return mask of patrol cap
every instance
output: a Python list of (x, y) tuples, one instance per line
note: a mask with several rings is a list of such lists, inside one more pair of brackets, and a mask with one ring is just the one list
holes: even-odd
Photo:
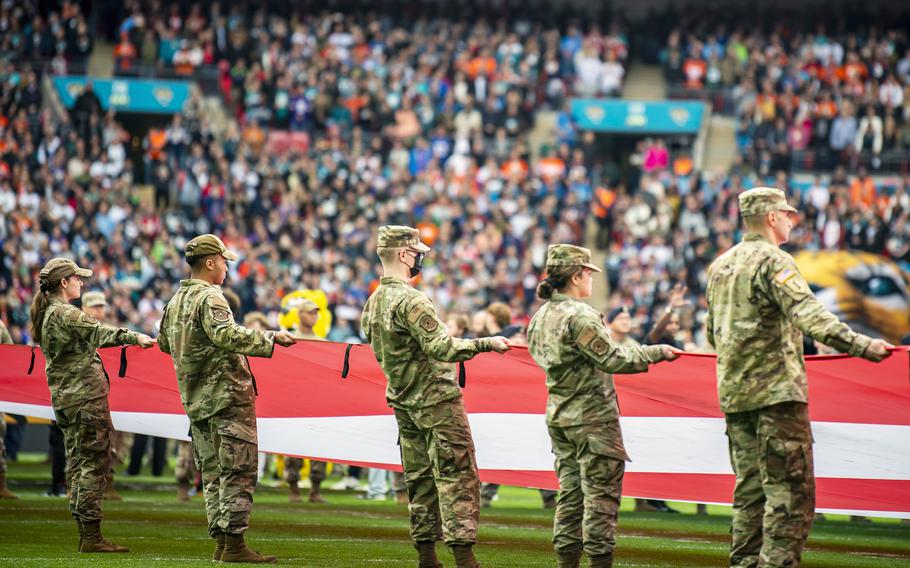
[(99, 291), (90, 291), (82, 294), (81, 303), (85, 307), (108, 306), (107, 302), (103, 293)]
[(431, 250), (428, 246), (421, 242), (419, 236), (419, 231), (412, 227), (392, 225), (387, 225), (379, 228), (378, 233), (378, 248), (408, 248), (418, 252), (425, 253)]
[(93, 275), (92, 270), (79, 267), (75, 262), (69, 259), (57, 257), (52, 259), (46, 263), (39, 273), (39, 278), (48, 281), (56, 281), (73, 275), (77, 275), (81, 277), (89, 277)]
[(245, 327), (249, 327), (255, 323), (260, 323), (264, 329), (268, 329), (269, 325), (267, 316), (263, 313), (258, 311), (254, 311), (247, 313), (243, 320), (243, 324)]
[(204, 256), (214, 254), (219, 254), (229, 261), (235, 261), (239, 258), (237, 254), (232, 251), (228, 250), (222, 240), (214, 234), (203, 234), (192, 239), (185, 244), (184, 251), (186, 257), (197, 256)]
[(296, 307), (297, 311), (313, 311), (319, 309), (318, 305), (312, 300), (304, 298), (305, 299), (300, 300)]
[(600, 273), (601, 269), (591, 262), (591, 251), (586, 248), (568, 244), (553, 244), (548, 247), (547, 261), (546, 262), (547, 267), (574, 266), (579, 266), (587, 268)]
[(618, 317), (623, 314), (629, 315), (631, 316), (630, 310), (627, 306), (623, 305), (624, 306), (617, 307), (610, 311), (607, 316), (607, 323), (611, 323)]
[(769, 187), (757, 187), (740, 193), (738, 197), (741, 216), (746, 217), (767, 213), (774, 211), (785, 211), (796, 213), (798, 210), (787, 203), (785, 193), (780, 189)]

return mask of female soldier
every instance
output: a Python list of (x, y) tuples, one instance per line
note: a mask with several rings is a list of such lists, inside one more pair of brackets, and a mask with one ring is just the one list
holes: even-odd
[(532, 318), (528, 332), (529, 352), (545, 372), (548, 397), (546, 419), (556, 460), (555, 464), (561, 487), (555, 515), (553, 540), (560, 568), (578, 568), (583, 549), (593, 568), (612, 567), (617, 513), (620, 503), (624, 463), (628, 458), (622, 442), (617, 402), (611, 373), (633, 373), (646, 371), (649, 364), (677, 359), (679, 351), (666, 345), (620, 348), (611, 341), (599, 312), (580, 300), (591, 295), (592, 272), (601, 270), (592, 264), (590, 250), (576, 246), (561, 244), (548, 247), (547, 276), (537, 287), (538, 296), (547, 301)]
[(82, 278), (91, 276), (93, 271), (81, 268), (69, 259), (55, 258), (48, 262), (39, 274), (40, 289), (34, 297), (31, 308), (31, 323), (34, 339), (39, 344), (46, 359), (46, 375), (57, 422), (64, 434), (66, 451), (70, 460), (71, 482), (70, 510), (78, 525), (80, 536), (79, 552), (128, 552), (127, 548), (111, 543), (102, 536), (100, 526), (102, 517), (101, 504), (108, 471), (111, 466), (111, 436), (113, 429), (108, 403), (109, 382), (96, 348), (136, 343), (145, 349), (156, 343), (146, 335), (104, 325), (68, 302), (80, 297), (83, 284)]

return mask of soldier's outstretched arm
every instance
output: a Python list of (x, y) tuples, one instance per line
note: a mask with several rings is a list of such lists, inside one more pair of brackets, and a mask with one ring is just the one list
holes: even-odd
[(609, 336), (601, 320), (586, 314), (580, 314), (574, 317), (570, 325), (571, 338), (585, 357), (601, 370), (605, 372), (619, 374), (645, 372), (650, 364), (665, 360), (664, 347), (660, 345), (633, 347), (618, 347)]
[(236, 324), (227, 301), (221, 293), (213, 293), (204, 300), (201, 309), (201, 319), (203, 330), (216, 346), (226, 351), (250, 356), (271, 357), (274, 351), (275, 337), (275, 332), (250, 329)]
[(787, 317), (806, 335), (843, 353), (864, 357), (873, 338), (855, 332), (830, 311), (816, 298), (794, 262), (790, 259), (782, 257), (767, 260), (762, 270), (756, 272), (759, 281), (756, 285), (767, 292)]
[(491, 338), (473, 339), (452, 338), (448, 333), (445, 325), (439, 317), (432, 303), (425, 297), (418, 297), (413, 300), (402, 302), (397, 315), (400, 322), (418, 342), (423, 352), (433, 360), (448, 362), (457, 362), (469, 360), (479, 353), (493, 351)]
[(73, 306), (67, 309), (63, 316), (67, 322), (73, 334), (79, 336), (98, 348), (115, 346), (139, 344), (139, 334), (124, 328), (117, 328), (100, 322), (93, 317)]

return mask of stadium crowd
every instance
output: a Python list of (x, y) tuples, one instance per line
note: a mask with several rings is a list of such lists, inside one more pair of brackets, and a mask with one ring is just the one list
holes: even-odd
[[(0, 311), (18, 341), (28, 341), (26, 310), (37, 269), (48, 257), (68, 250), (103, 276), (94, 282), (108, 291), (116, 322), (153, 334), (163, 306), (185, 271), (178, 251), (188, 236), (214, 230), (243, 255), (229, 284), (241, 296), (243, 311), (264, 310), (276, 324), (281, 296), (298, 288), (320, 288), (328, 295), (335, 323), (330, 339), (356, 339), (360, 309), (377, 279), (373, 228), (384, 223), (416, 224), (436, 250), (422, 276), (424, 290), (449, 312), (471, 314), (499, 300), (510, 307), (514, 323), (526, 322), (549, 242), (582, 242), (589, 218), (600, 225), (610, 287), (610, 307), (632, 305), (642, 338), (677, 282), (688, 286), (691, 306), (680, 332), (684, 343), (702, 347), (704, 267), (739, 237), (735, 195), (745, 187), (774, 182), (804, 202), (804, 220), (794, 237), (801, 248), (883, 250), (899, 261), (910, 262), (907, 180), (882, 188), (861, 173), (847, 175), (848, 161), (806, 188), (756, 157), (755, 150), (781, 147), (765, 142), (782, 119), (787, 127), (817, 107), (809, 99), (828, 90), (844, 103), (882, 96), (882, 85), (907, 73), (908, 59), (898, 32), (826, 41), (848, 54), (873, 55), (890, 45), (884, 83), (868, 79), (860, 92), (833, 69), (830, 81), (817, 78), (823, 66), (811, 66), (821, 33), (785, 42), (777, 35), (693, 31), (671, 34), (666, 53), (737, 62), (729, 85), (744, 92), (752, 85), (769, 85), (774, 97), (744, 96), (741, 114), (751, 130), (740, 136), (743, 159), (728, 175), (694, 171), (690, 155), (671, 155), (662, 140), (644, 140), (635, 156), (636, 175), (599, 181), (594, 136), (578, 132), (561, 111), (556, 136), (535, 149), (529, 137), (536, 109), (561, 107), (566, 94), (605, 94), (604, 69), (612, 60), (625, 61), (629, 51), (621, 29), (567, 24), (561, 31), (528, 20), (505, 24), (425, 16), (405, 26), (390, 16), (321, 14), (304, 16), (229, 9), (126, 3), (118, 32), (149, 63), (176, 68), (174, 46), (200, 44), (203, 65), (218, 64), (223, 76), (222, 93), (232, 109), (226, 128), (216, 129), (197, 92), (161, 133), (160, 141), (148, 140), (143, 167), (135, 167), (126, 148), (131, 138), (113, 113), (104, 113), (89, 93), (80, 98), (70, 115), (57, 116), (41, 106), (36, 77), (11, 62), (20, 51), (5, 51), (2, 114)], [(277, 127), (307, 134), (306, 148), (274, 148), (269, 134)], [(142, 199), (133, 187), (142, 181), (152, 185), (154, 199)], [(900, 105), (881, 105), (897, 117), (910, 102), (905, 96)]]

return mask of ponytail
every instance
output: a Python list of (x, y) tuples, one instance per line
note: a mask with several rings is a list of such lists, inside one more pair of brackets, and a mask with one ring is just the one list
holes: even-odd
[(548, 276), (539, 283), (537, 287), (537, 296), (542, 299), (549, 300), (555, 291), (565, 289), (572, 277), (584, 268), (580, 266), (558, 266), (556, 267), (548, 268)]
[(35, 293), (30, 310), (30, 317), (33, 341), (40, 344), (42, 337), (42, 330), (45, 313), (50, 302), (48, 297), (49, 293), (57, 290), (60, 286), (61, 280), (51, 281), (41, 278), (39, 282), (40, 289)]

